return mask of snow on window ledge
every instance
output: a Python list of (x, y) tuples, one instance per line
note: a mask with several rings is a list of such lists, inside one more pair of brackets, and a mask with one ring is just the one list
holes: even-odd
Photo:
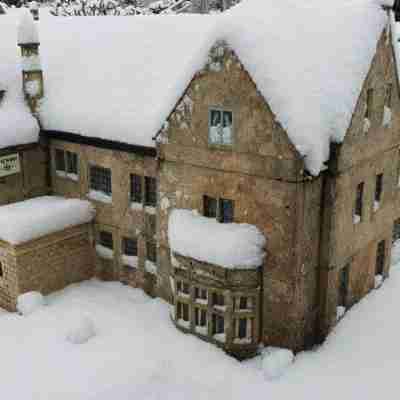
[(189, 293), (185, 293), (180, 291), (178, 291), (178, 296), (185, 299), (189, 299), (190, 298), (190, 294)]
[(354, 214), (353, 217), (353, 224), (359, 224), (361, 221), (361, 216), (357, 214)]
[(213, 305), (214, 309), (219, 310), (217, 311), (225, 312), (227, 308), (226, 305), (214, 305), (214, 307)]
[(98, 191), (92, 190), (90, 190), (87, 196), (89, 199), (100, 202), (109, 204), (112, 203), (112, 196), (106, 194), (106, 193)]
[(67, 173), (67, 178), (68, 178), (74, 181), (78, 181), (79, 180), (79, 176), (77, 174), (73, 173)]
[(365, 134), (369, 131), (371, 127), (371, 123), (369, 119), (368, 118), (364, 118), (363, 129), (363, 131)]
[(373, 211), (375, 212), (379, 210), (380, 206), (380, 202), (378, 201), (374, 201), (373, 207)]
[(152, 215), (156, 214), (156, 208), (152, 206), (145, 206), (145, 212), (149, 214), (153, 214)]
[(233, 342), (235, 343), (233, 344), (241, 344), (239, 345), (251, 344), (252, 342), (252, 338), (248, 337), (249, 338), (235, 338)]
[(191, 328), (190, 327), (190, 321), (186, 321), (182, 319), (178, 319), (177, 324), (178, 322), (178, 325), (187, 329)]
[(226, 334), (224, 333), (219, 333), (221, 334), (217, 334), (213, 335), (213, 339), (214, 339), (219, 342), (224, 343), (226, 342)]
[(102, 258), (112, 260), (114, 257), (114, 251), (100, 244), (97, 244), (95, 248), (96, 248), (96, 253)]
[(338, 306), (336, 309), (336, 318), (338, 322), (343, 316), (344, 316), (346, 312), (346, 308), (342, 306)]
[(206, 336), (207, 336), (208, 332), (208, 327), (206, 326), (195, 326), (195, 332), (201, 335)]
[(125, 254), (123, 254), (121, 258), (123, 265), (129, 267), (133, 269), (137, 269), (138, 267), (138, 257), (136, 256), (129, 256)]
[(145, 263), (145, 268), (146, 272), (150, 273), (151, 274), (156, 275), (157, 273), (157, 266), (152, 262), (147, 260)]
[(79, 179), (78, 175), (73, 173), (68, 173), (64, 171), (60, 170), (56, 170), (56, 176), (60, 178), (69, 179), (74, 181), (78, 181)]
[(383, 276), (380, 274), (379, 274), (375, 276), (374, 285), (374, 289), (377, 289), (381, 287), (383, 282)]
[(198, 304), (204, 305), (208, 305), (208, 299), (196, 298), (195, 301)]
[(130, 209), (136, 211), (142, 211), (143, 209), (143, 204), (141, 203), (135, 202), (131, 202), (130, 205)]

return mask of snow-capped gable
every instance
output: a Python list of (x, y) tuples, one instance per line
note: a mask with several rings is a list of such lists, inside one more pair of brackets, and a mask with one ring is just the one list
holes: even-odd
[(0, 103), (0, 148), (2, 148), (36, 142), (38, 139), (39, 128), (37, 122), (31, 114), (28, 107), (25, 103), (22, 88), (22, 81), (19, 50), (17, 46), (17, 26), (19, 13), (15, 11), (10, 12), (6, 15), (1, 16), (0, 31), (0, 89), (5, 89), (5, 95), (3, 99)]
[(316, 176), (329, 156), (329, 143), (343, 141), (365, 78), (376, 50), (376, 43), (388, 19), (378, 0), (310, 0), (302, 2), (291, 0), (245, 0), (224, 15), (193, 16), (70, 18), (41, 17), (42, 58), (45, 77), (46, 95), (41, 114), (45, 128), (65, 131), (138, 145), (153, 146), (152, 138), (158, 132), (192, 78), (206, 63), (209, 50), (217, 40), (225, 40), (233, 49), (249, 72), (298, 151), (304, 156), (307, 169)]

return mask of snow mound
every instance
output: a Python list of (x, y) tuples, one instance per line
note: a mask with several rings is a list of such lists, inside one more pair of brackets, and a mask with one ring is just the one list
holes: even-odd
[(31, 13), (25, 8), (21, 13), (22, 14), (20, 20), (18, 28), (18, 44), (24, 44), (39, 43), (39, 37), (37, 28), (34, 21)]
[[(0, 239), (15, 245), (35, 239), (71, 227), (89, 222), (94, 218), (95, 210), (90, 202), (77, 199), (68, 199), (56, 196), (44, 196), (3, 206), (0, 206)], [(10, 221), (14, 222), (11, 225)]]
[(71, 328), (66, 337), (67, 341), (73, 344), (83, 344), (96, 335), (95, 327), (92, 319), (87, 316), (81, 316), (76, 322), (74, 326)]
[(25, 316), (29, 315), (41, 308), (46, 304), (43, 296), (40, 292), (32, 291), (18, 296), (17, 301), (17, 309), (19, 313)]
[(264, 376), (267, 380), (272, 380), (281, 377), (294, 361), (294, 355), (292, 351), (287, 349), (272, 347), (267, 347), (264, 351), (262, 358), (262, 368)]
[(190, 210), (176, 209), (171, 212), (169, 219), (168, 233), (170, 246), (173, 251), (183, 256), (190, 257), (194, 259), (232, 269), (236, 268), (245, 269), (255, 268), (262, 265), (265, 255), (264, 249), (266, 244), (266, 239), (257, 227), (249, 224), (240, 224), (232, 223), (226, 224), (220, 223), (213, 219), (201, 216), (197, 211)]

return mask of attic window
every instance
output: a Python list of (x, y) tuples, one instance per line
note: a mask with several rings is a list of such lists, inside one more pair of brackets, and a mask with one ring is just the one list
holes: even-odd
[(214, 109), (210, 109), (209, 122), (209, 143), (212, 145), (216, 145), (231, 146), (233, 142), (233, 115), (231, 111), (212, 108)]

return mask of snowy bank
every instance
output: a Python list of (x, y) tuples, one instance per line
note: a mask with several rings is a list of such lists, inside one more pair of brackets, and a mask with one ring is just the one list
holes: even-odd
[(173, 251), (183, 256), (190, 257), (194, 259), (232, 269), (237, 268), (244, 269), (255, 268), (262, 265), (265, 255), (264, 249), (266, 242), (265, 238), (258, 228), (252, 225), (231, 223), (227, 224), (220, 223), (213, 219), (200, 216), (196, 211), (177, 209), (172, 211), (169, 218), (168, 233), (170, 246)]
[(13, 244), (18, 244), (32, 240), (64, 229), (70, 227), (90, 222), (94, 217), (95, 212), (93, 207), (90, 202), (76, 199), (66, 199), (62, 197), (54, 196), (44, 196), (0, 207), (0, 239)]

